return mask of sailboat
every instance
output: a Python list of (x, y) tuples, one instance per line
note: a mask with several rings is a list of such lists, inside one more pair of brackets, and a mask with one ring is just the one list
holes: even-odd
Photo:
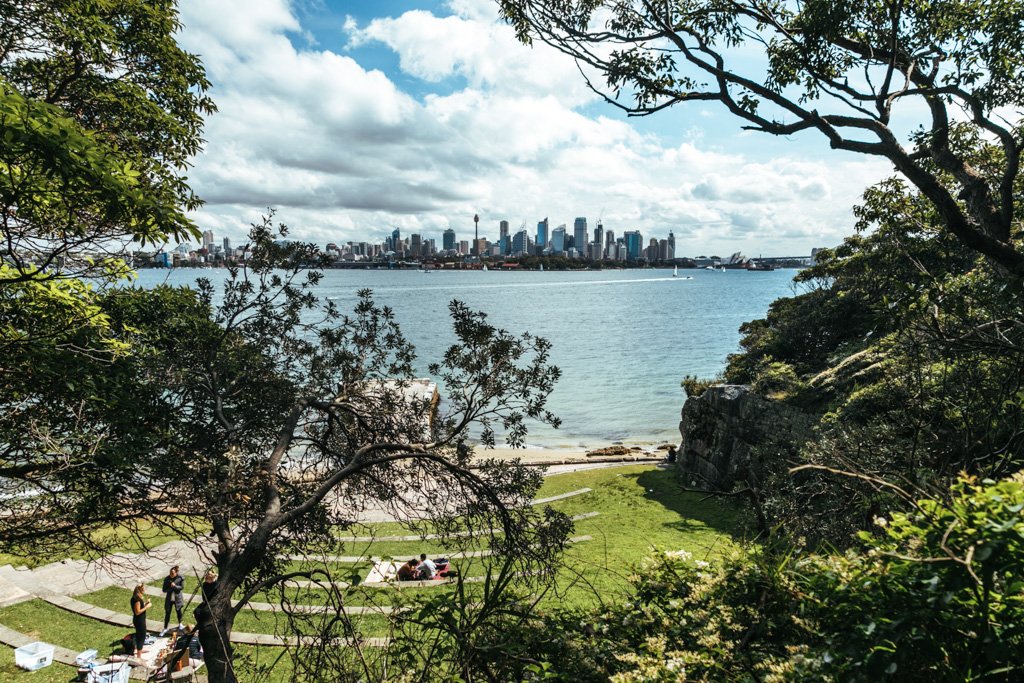
[(542, 272), (544, 271), (544, 267), (543, 264), (540, 264), (539, 268), (540, 272)]
[(678, 266), (674, 266), (673, 274), (672, 277), (678, 277)]

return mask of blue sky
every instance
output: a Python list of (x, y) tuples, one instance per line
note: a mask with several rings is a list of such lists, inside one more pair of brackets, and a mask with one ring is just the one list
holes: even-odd
[(544, 46), (522, 47), (498, 17), (493, 0), (453, 0), (442, 2), (275, 0), (182, 0), (181, 44), (204, 59), (220, 111), (206, 122), (206, 148), (189, 175), (195, 191), (208, 202), (195, 216), (200, 225), (237, 241), (260, 212), (273, 206), (296, 238), (318, 241), (378, 241), (394, 227), (436, 238), (450, 225), (463, 235), (471, 233), (473, 213), (480, 214), (482, 234), (494, 235), (499, 219), (532, 226), (546, 216), (554, 227), (585, 215), (617, 233), (634, 229), (657, 238), (675, 232), (680, 254), (728, 253), (807, 254), (813, 246), (834, 245), (852, 230), (850, 209), (866, 186), (889, 173), (886, 163), (835, 152), (813, 134), (786, 140), (742, 132), (737, 121), (711, 105), (693, 104), (644, 118), (628, 118), (587, 90), (572, 60)]

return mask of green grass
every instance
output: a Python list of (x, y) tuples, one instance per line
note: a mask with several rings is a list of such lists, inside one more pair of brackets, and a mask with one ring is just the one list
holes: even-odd
[[(185, 537), (169, 530), (164, 526), (142, 520), (135, 522), (135, 528), (131, 530), (118, 527), (106, 527), (93, 532), (90, 536), (96, 545), (104, 548), (110, 553), (122, 552), (139, 553), (159, 546), (171, 541), (180, 540)], [(0, 553), (0, 566), (8, 564), (33, 568), (64, 559), (93, 559), (94, 556), (81, 549), (55, 554), (44, 549), (28, 549), (25, 555)], [(190, 520), (188, 524), (196, 524), (198, 533), (202, 532), (202, 525)]]
[[(673, 472), (648, 465), (633, 465), (557, 475), (547, 478), (537, 497), (547, 497), (589, 486), (591, 492), (552, 503), (552, 507), (570, 516), (597, 511), (599, 516), (577, 522), (573, 535), (591, 535), (594, 540), (573, 545), (567, 551), (557, 590), (546, 597), (541, 606), (580, 606), (615, 598), (622, 593), (634, 568), (649, 552), (686, 549), (698, 559), (715, 560), (745, 535), (745, 516), (732, 500), (703, 500), (700, 495), (683, 492)], [(35, 600), (0, 610), (0, 623), (45, 641), (73, 649), (97, 648), (103, 653), (110, 651), (109, 644), (125, 634), (124, 627), (108, 626)], [(360, 543), (336, 554), (408, 557), (424, 552), (447, 554), (439, 541)], [(32, 674), (20, 674), (13, 666), (13, 651), (5, 650), (0, 658), (0, 680), (68, 681), (74, 672), (57, 664)], [(274, 633), (277, 626), (275, 615), (247, 610), (240, 614), (234, 627), (239, 631)], [(114, 587), (78, 598), (87, 602), (127, 613), (129, 590)], [(398, 589), (355, 589), (346, 594), (348, 605), (389, 604)], [(292, 562), (289, 569), (326, 565), (339, 580), (347, 580), (353, 569), (365, 577), (370, 563), (320, 565), (316, 562)], [(415, 533), (397, 523), (350, 529), (352, 535), (409, 535)], [(386, 634), (387, 618), (376, 615), (354, 617), (359, 628), (368, 636)], [(288, 589), (293, 601), (324, 605), (327, 593), (314, 589)], [(275, 648), (237, 648), (244, 660), (273, 661), (281, 651)], [(455, 562), (465, 577), (480, 574), (484, 563), (468, 559)], [(288, 681), (290, 662), (284, 657), (273, 673), (271, 681)], [(433, 595), (446, 588), (402, 589), (402, 596)], [(153, 619), (163, 620), (162, 600), (154, 598)], [(277, 603), (276, 591), (256, 596), (255, 601)], [(187, 576), (186, 596), (198, 586), (197, 577)]]
[[(110, 644), (127, 633), (129, 629), (104, 624), (64, 610), (39, 600), (33, 600), (9, 607), (0, 608), (0, 623), (39, 640), (74, 650), (97, 649), (102, 657), (121, 649)], [(56, 662), (50, 666), (35, 672), (27, 672), (15, 667), (13, 649), (5, 648), (0, 651), (0, 681), (32, 683), (67, 683), (75, 679), (76, 669)], [(256, 665), (274, 663), (282, 648), (261, 648), (239, 645), (235, 648), (241, 680), (251, 680), (252, 676), (246, 674)], [(285, 683), (292, 679), (290, 660), (284, 656), (277, 664), (269, 677), (261, 680), (267, 683)]]
[[(574, 587), (553, 598), (559, 602), (594, 602), (615, 595), (625, 588), (635, 565), (651, 552), (686, 549), (699, 559), (713, 560), (731, 548), (744, 535), (746, 517), (732, 500), (706, 499), (700, 494), (686, 493), (679, 484), (674, 471), (645, 464), (583, 471), (548, 477), (537, 495), (542, 498), (590, 487), (590, 492), (550, 503), (550, 507), (571, 516), (597, 511), (599, 516), (575, 522), (574, 536), (590, 535), (594, 540), (573, 544), (566, 552), (566, 564), (560, 584), (563, 588)], [(446, 555), (458, 550), (457, 546), (443, 548), (438, 540), (407, 542), (384, 541), (360, 544), (360, 550), (367, 555), (406, 558), (425, 552), (432, 555)], [(392, 527), (386, 530), (375, 528), (379, 535), (400, 535), (404, 530)], [(473, 572), (462, 571), (467, 576)]]

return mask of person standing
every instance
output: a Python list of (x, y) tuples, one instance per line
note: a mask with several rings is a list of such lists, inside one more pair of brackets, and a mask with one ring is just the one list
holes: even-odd
[(176, 612), (178, 623), (181, 625), (184, 605), (183, 598), (183, 584), (184, 580), (179, 571), (177, 564), (170, 569), (168, 575), (164, 578), (162, 589), (165, 595), (165, 617), (163, 625), (165, 632), (169, 624), (172, 607), (173, 606)]
[(145, 589), (145, 585), (140, 583), (135, 587), (130, 600), (130, 605), (132, 613), (132, 620), (135, 631), (136, 656), (140, 654), (144, 651), (144, 647), (146, 638), (146, 614), (148, 609), (152, 604), (150, 600), (146, 599), (144, 593)]

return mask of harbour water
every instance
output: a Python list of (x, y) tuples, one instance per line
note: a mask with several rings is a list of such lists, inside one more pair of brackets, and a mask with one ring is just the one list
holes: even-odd
[[(352, 310), (358, 289), (371, 288), (377, 301), (392, 307), (406, 337), (417, 347), (419, 374), (454, 341), (446, 305), (455, 298), (488, 313), (491, 323), (516, 333), (528, 331), (552, 341), (552, 361), (562, 369), (562, 377), (550, 399), (550, 407), (563, 421), (558, 430), (532, 424), (527, 443), (544, 448), (604, 446), (610, 443), (641, 444), (679, 441), (678, 417), (685, 395), (679, 384), (684, 375), (715, 376), (723, 370), (727, 355), (738, 350), (740, 324), (763, 316), (774, 299), (792, 294), (793, 269), (768, 272), (681, 270), (676, 278), (669, 269), (560, 272), (435, 271), (427, 274), (413, 270), (328, 270), (319, 287), (321, 296), (332, 298), (343, 310)], [(227, 272), (214, 269), (140, 270), (138, 284), (147, 287), (160, 283), (189, 284), (203, 276), (219, 282)]]

